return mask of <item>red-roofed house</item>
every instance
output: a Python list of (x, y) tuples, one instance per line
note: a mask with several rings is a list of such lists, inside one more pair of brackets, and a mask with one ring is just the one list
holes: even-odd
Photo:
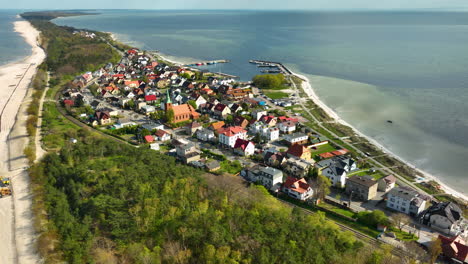
[(336, 156), (339, 156), (347, 154), (349, 151), (346, 149), (339, 149), (341, 150), (332, 151), (331, 153)]
[(74, 106), (74, 101), (73, 100), (65, 99), (67, 100), (63, 100), (63, 104), (66, 106)]
[(458, 236), (452, 237), (450, 238), (440, 235), (438, 237), (442, 243), (442, 251), (445, 256), (450, 258), (455, 259), (464, 263), (468, 263), (468, 247), (463, 239)]
[(261, 117), (259, 121), (260, 121), (267, 125), (271, 127), (275, 126), (277, 123), (277, 118), (274, 116), (265, 115)]
[(311, 154), (310, 150), (302, 145), (298, 144), (293, 144), (295, 145), (290, 146), (286, 153), (287, 153), (288, 156), (294, 156), (302, 159), (307, 160), (311, 159)]
[(135, 55), (139, 52), (138, 51), (134, 49), (131, 49), (127, 51), (127, 54)]
[(165, 131), (161, 129), (159, 130), (155, 133), (155, 135), (157, 138), (157, 140), (161, 141), (165, 141), (170, 140), (171, 137), (170, 134)]
[(154, 137), (152, 135), (148, 135), (144, 137), (146, 143), (151, 143), (155, 141)]
[(145, 97), (145, 101), (148, 103), (153, 103), (157, 101), (157, 99), (156, 95), (146, 95)]
[(247, 156), (251, 156), (254, 154), (255, 150), (255, 146), (253, 142), (239, 138), (238, 138), (235, 143), (234, 147), (234, 151), (240, 155)]
[(327, 153), (322, 153), (318, 155), (323, 159), (326, 159), (331, 158), (335, 156), (334, 154), (330, 152), (325, 152)]
[(138, 88), (140, 85), (139, 81), (135, 81), (127, 80), (124, 83), (124, 85), (132, 88)]
[(214, 115), (218, 116), (219, 117), (225, 118), (227, 115), (231, 114), (231, 110), (230, 109), (227, 105), (219, 103), (219, 104), (216, 105), (214, 109)]
[(237, 126), (232, 127), (222, 128), (217, 131), (219, 133), (219, 137), (218, 139), (220, 143), (226, 146), (228, 146), (232, 148), (235, 146), (236, 141), (238, 138), (242, 139), (246, 139), (247, 135), (247, 131), (243, 129), (244, 128)]
[(313, 191), (311, 187), (306, 181), (304, 178), (299, 179), (297, 178), (291, 177), (289, 176), (286, 181), (283, 185), (282, 187), (282, 191), (292, 197), (301, 200), (306, 200), (313, 196)]

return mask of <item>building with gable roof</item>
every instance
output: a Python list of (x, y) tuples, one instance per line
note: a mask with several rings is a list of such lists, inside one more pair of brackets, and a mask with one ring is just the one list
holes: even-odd
[(283, 183), (282, 190), (283, 192), (291, 197), (301, 200), (306, 200), (312, 197), (313, 193), (313, 191), (311, 187), (304, 178), (300, 178), (300, 179), (292, 177), (288, 177), (286, 181)]
[(247, 131), (243, 129), (244, 128), (237, 126), (233, 126), (235, 127), (230, 127), (218, 129), (217, 131), (219, 135), (218, 139), (220, 143), (226, 146), (228, 146), (232, 148), (234, 147), (237, 139), (246, 139), (247, 137)]
[(422, 212), (420, 218), (419, 217), (421, 223), (430, 227), (438, 231), (451, 236), (461, 235), (466, 237), (468, 232), (468, 225), (467, 221), (463, 217), (463, 212), (460, 207), (456, 204), (452, 202), (443, 202), (434, 204), (426, 210)]
[(172, 103), (171, 98), (169, 94), (169, 91), (167, 91), (166, 103), (164, 108), (166, 112), (171, 110), (174, 112), (174, 116), (173, 123), (177, 123), (186, 121), (191, 120), (198, 119), (200, 115), (192, 106), (188, 104), (174, 105)]
[(419, 215), (425, 208), (426, 203), (422, 196), (416, 191), (408, 187), (396, 187), (389, 191), (387, 195), (386, 207), (410, 215), (415, 216)]

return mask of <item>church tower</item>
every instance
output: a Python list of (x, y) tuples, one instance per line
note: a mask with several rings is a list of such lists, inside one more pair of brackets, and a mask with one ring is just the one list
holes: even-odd
[(172, 108), (172, 103), (169, 91), (169, 89), (167, 90), (166, 101), (164, 105), (164, 110), (166, 111), (171, 108)]

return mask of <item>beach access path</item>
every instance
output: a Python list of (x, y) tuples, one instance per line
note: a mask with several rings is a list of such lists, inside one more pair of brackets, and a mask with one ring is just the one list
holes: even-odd
[(35, 231), (33, 225), (33, 219), (31, 207), (32, 203), (32, 197), (29, 186), (29, 176), (27, 172), (28, 161), (22, 152), (28, 142), (28, 137), (26, 129), (27, 109), (27, 102), (30, 101), (26, 94), (31, 94), (30, 83), (36, 72), (38, 66), (45, 58), (45, 52), (38, 45), (39, 32), (27, 21), (17, 21), (13, 24), (15, 29), (32, 48), (31, 55), (18, 62), (13, 63), (0, 67), (0, 151), (0, 177), (10, 177), (13, 195), (5, 198), (0, 198), (0, 237), (2, 242), (0, 249), (0, 263), (26, 263), (40, 263), (40, 258), (36, 251), (35, 240)]

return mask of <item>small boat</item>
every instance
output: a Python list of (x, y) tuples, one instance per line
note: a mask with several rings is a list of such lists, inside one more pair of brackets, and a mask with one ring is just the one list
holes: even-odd
[(394, 122), (391, 120), (387, 120), (387, 124), (388, 123), (392, 124)]

